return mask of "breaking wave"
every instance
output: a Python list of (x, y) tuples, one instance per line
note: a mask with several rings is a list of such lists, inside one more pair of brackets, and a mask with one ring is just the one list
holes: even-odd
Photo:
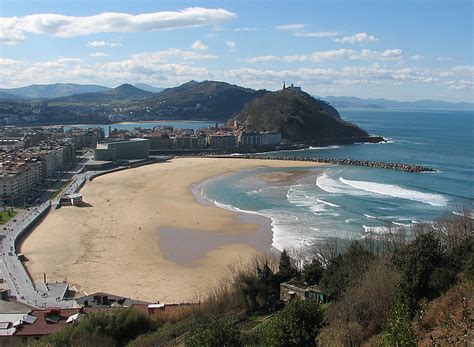
[(341, 177), (339, 179), (340, 182), (353, 188), (372, 193), (389, 196), (397, 198), (415, 201), (435, 206), (446, 206), (448, 201), (444, 196), (438, 194), (426, 193), (407, 189), (399, 186), (366, 181), (360, 181), (348, 180)]

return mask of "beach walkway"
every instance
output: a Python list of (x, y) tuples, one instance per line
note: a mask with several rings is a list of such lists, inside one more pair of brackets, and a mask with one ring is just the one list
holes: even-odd
[[(35, 284), (23, 264), (17, 251), (18, 242), (32, 227), (52, 209), (55, 209), (59, 201), (59, 197), (45, 202), (40, 205), (22, 211), (3, 226), (0, 250), (2, 255), (1, 270), (4, 278), (13, 296), (19, 301), (32, 306), (42, 308), (55, 306), (54, 307), (68, 308), (72, 306), (72, 300), (63, 300), (67, 289), (67, 283)], [(75, 175), (68, 185), (64, 188), (61, 194), (70, 194), (78, 191), (87, 179), (88, 181), (96, 172), (88, 172)]]

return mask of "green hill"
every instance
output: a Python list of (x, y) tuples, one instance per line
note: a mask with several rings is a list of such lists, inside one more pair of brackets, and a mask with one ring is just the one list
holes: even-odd
[(103, 104), (113, 102), (117, 102), (124, 103), (131, 100), (138, 100), (146, 98), (154, 94), (153, 93), (140, 89), (130, 84), (123, 84), (115, 88), (100, 92), (77, 94), (48, 100), (49, 103), (53, 104), (60, 104), (64, 105), (71, 104), (79, 104), (83, 105), (92, 104)]
[(165, 114), (182, 118), (227, 119), (236, 115), (243, 107), (247, 103), (269, 92), (266, 91), (258, 91), (251, 89), (229, 84), (224, 82), (210, 81), (197, 82), (191, 81), (174, 88), (168, 88), (146, 100), (145, 104), (157, 111)]
[(54, 83), (56, 84), (38, 85), (31, 85), (23, 87), (6, 89), (0, 89), (0, 91), (6, 92), (23, 98), (30, 98), (34, 99), (43, 98), (54, 98), (66, 96), (75, 94), (84, 93), (92, 93), (104, 91), (111, 89), (109, 88), (98, 85), (83, 85), (71, 83)]
[(276, 92), (269, 93), (247, 104), (238, 115), (237, 119), (242, 122), (247, 130), (254, 131), (278, 131), (282, 133), (282, 137), (298, 142), (323, 142), (331, 140), (348, 140), (354, 138), (363, 138), (368, 136), (368, 133), (354, 124), (345, 121), (341, 119), (337, 110), (325, 102), (317, 100), (306, 93), (287, 89)]

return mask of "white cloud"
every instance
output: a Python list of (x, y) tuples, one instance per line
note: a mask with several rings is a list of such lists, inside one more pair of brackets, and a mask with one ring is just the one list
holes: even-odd
[(132, 55), (132, 59), (156, 60), (157, 62), (166, 63), (177, 60), (190, 61), (211, 60), (219, 58), (217, 56), (207, 53), (199, 51), (187, 51), (173, 48), (162, 51), (148, 52), (144, 53), (140, 53)]
[[(255, 62), (294, 61), (317, 61), (339, 59), (347, 59), (348, 64), (341, 67), (335, 64), (330, 67), (313, 66), (289, 68), (273, 68), (272, 64), (260, 65), (255, 68), (243, 67), (239, 68), (210, 70), (198, 65), (199, 61), (218, 58), (208, 53), (191, 50), (170, 49), (161, 51), (136, 53), (125, 59), (112, 61), (92, 60), (85, 60), (73, 57), (58, 57), (50, 61), (28, 62), (5, 58), (0, 58), (0, 80), (3, 87), (13, 87), (36, 83), (72, 82), (79, 83), (90, 83), (114, 86), (124, 83), (147, 83), (152, 85), (175, 86), (192, 79), (198, 80), (215, 79), (225, 81), (255, 88), (280, 88), (283, 80), (300, 85), (306, 90), (321, 95), (319, 90), (335, 88), (340, 94), (349, 91), (355, 92), (359, 90), (378, 90), (387, 92), (398, 85), (418, 90), (436, 88), (447, 97), (451, 94), (459, 98), (468, 98), (473, 83), (467, 77), (473, 70), (473, 66), (458, 66), (445, 69), (401, 66), (381, 60), (366, 65), (361, 64), (364, 60), (369, 61), (374, 57), (391, 57), (400, 53), (396, 49), (384, 51), (342, 50), (321, 51), (305, 55), (290, 55), (279, 57), (272, 55), (253, 57)], [(359, 86), (351, 89), (343, 89), (347, 86)]]
[(136, 15), (125, 13), (102, 13), (97, 15), (80, 17), (55, 14), (35, 14), (22, 17), (8, 17), (0, 18), (0, 41), (7, 44), (14, 44), (23, 41), (25, 37), (24, 33), (41, 33), (64, 38), (80, 36), (98, 33), (121, 32), (139, 32), (197, 27), (209, 25), (216, 25), (236, 18), (236, 14), (221, 8), (215, 9), (210, 9), (198, 7), (194, 7), (176, 11), (168, 11), (140, 14)]
[(92, 47), (102, 47), (106, 46), (111, 47), (118, 47), (123, 45), (119, 42), (100, 41), (91, 41), (87, 43), (87, 46)]
[(452, 71), (456, 73), (467, 74), (474, 74), (474, 66), (470, 66), (466, 65), (467, 66), (455, 66), (451, 68)]
[(4, 67), (9, 66), (13, 66), (22, 64), (22, 62), (17, 60), (0, 58), (0, 66)]
[(317, 51), (307, 55), (290, 55), (279, 57), (272, 55), (259, 56), (245, 59), (246, 62), (252, 63), (267, 62), (271, 61), (296, 62), (310, 61), (317, 62), (335, 60), (370, 60), (391, 61), (400, 60), (402, 57), (402, 49), (390, 49), (383, 51), (376, 51), (367, 49), (363, 49), (359, 51), (351, 49), (346, 49), (342, 48), (338, 49), (325, 51)]
[(472, 89), (473, 82), (470, 80), (452, 80), (447, 82), (447, 83), (449, 86), (448, 88), (452, 90), (465, 90)]
[(287, 31), (299, 31), (305, 29), (305, 25), (303, 24), (288, 24), (286, 25), (282, 25), (275, 27), (276, 30)]
[(193, 43), (192, 48), (193, 49), (197, 51), (204, 52), (208, 50), (208, 46), (204, 44), (199, 40), (198, 40)]
[(309, 31), (307, 30), (307, 26), (303, 24), (288, 24), (286, 25), (282, 25), (275, 27), (276, 30), (283, 31), (287, 31), (291, 32), (294, 36), (301, 37), (307, 37), (322, 38), (333, 37), (338, 35), (338, 33), (333, 31)]
[(304, 55), (289, 55), (282, 57), (282, 61), (287, 62), (302, 62), (306, 60), (308, 58)]
[(442, 62), (455, 62), (455, 59), (451, 57), (437, 57), (436, 60)]
[(229, 40), (225, 41), (225, 42), (227, 46), (231, 51), (235, 51), (237, 47), (237, 46), (236, 42)]
[(417, 55), (410, 56), (410, 59), (413, 60), (418, 61), (423, 59), (424, 57), (421, 55), (417, 54)]
[(312, 53), (309, 58), (313, 61), (331, 60), (342, 59), (356, 59), (357, 53), (356, 51), (349, 49), (336, 49), (338, 50), (321, 51)]
[(279, 59), (278, 57), (271, 55), (267, 55), (263, 56), (258, 56), (246, 59), (245, 60), (246, 62), (251, 63), (269, 62), (272, 61), (278, 61)]
[(106, 53), (102, 52), (93, 52), (95, 53), (91, 53), (90, 56), (93, 57), (105, 57), (110, 56)]
[(338, 35), (338, 33), (333, 31), (315, 31), (311, 32), (295, 32), (294, 35), (298, 37), (309, 37), (322, 38), (333, 37)]
[(243, 27), (239, 28), (236, 28), (232, 29), (232, 31), (237, 32), (241, 32), (256, 31), (257, 29), (258, 28), (248, 27)]
[(361, 33), (357, 33), (351, 36), (348, 36), (340, 38), (336, 38), (334, 41), (341, 43), (348, 43), (352, 44), (365, 43), (372, 43), (377, 41), (378, 40), (375, 36), (367, 34), (368, 33), (362, 32)]

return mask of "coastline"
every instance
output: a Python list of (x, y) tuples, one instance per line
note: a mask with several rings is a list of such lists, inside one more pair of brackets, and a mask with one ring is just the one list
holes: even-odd
[(24, 264), (37, 282), (46, 271), (49, 280), (66, 280), (80, 290), (89, 293), (100, 291), (153, 301), (170, 302), (191, 300), (197, 296), (201, 296), (227, 275), (231, 264), (248, 260), (271, 249), (271, 226), (268, 218), (225, 210), (212, 205), (204, 205), (191, 191), (203, 181), (249, 168), (264, 167), (315, 167), (319, 164), (282, 161), (205, 158), (179, 158), (166, 163), (160, 163), (119, 172), (99, 177), (85, 185), (81, 192), (85, 202), (93, 206), (80, 208), (62, 208), (51, 213), (23, 242), (22, 251), (29, 260)]

